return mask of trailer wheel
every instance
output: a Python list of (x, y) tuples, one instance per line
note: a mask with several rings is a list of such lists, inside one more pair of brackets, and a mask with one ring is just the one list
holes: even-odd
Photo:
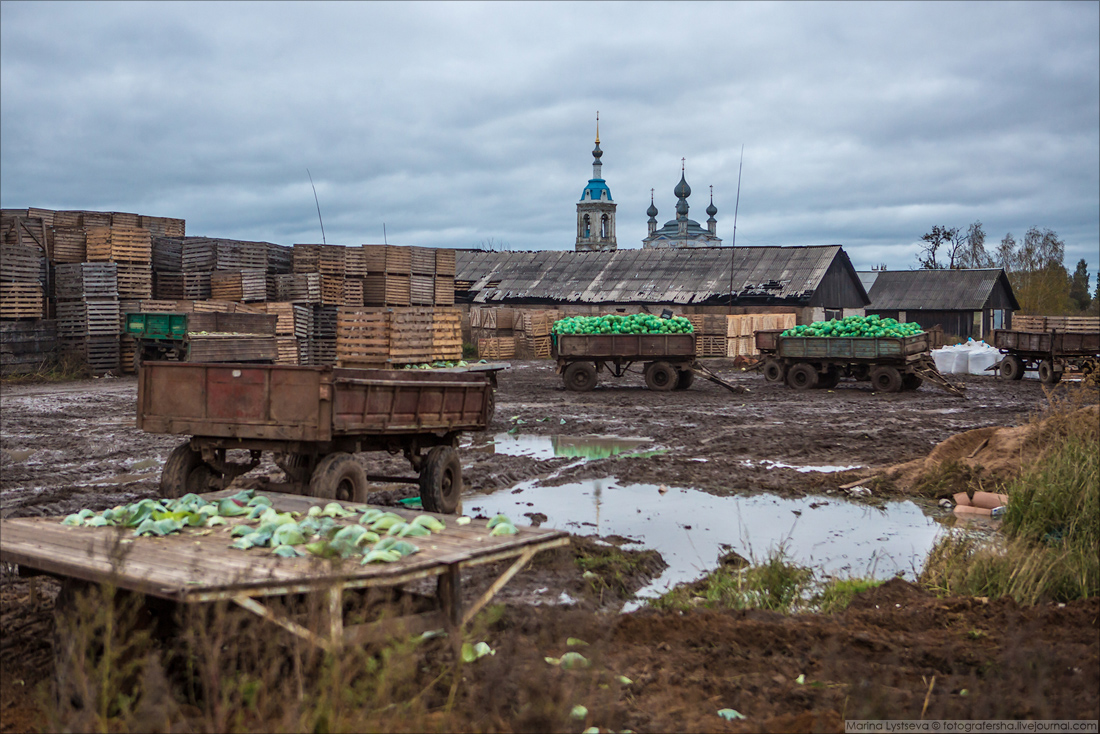
[(167, 498), (179, 498), (190, 491), (192, 473), (200, 467), (205, 467), (201, 454), (192, 449), (189, 441), (178, 446), (170, 453), (162, 471), (160, 486), (161, 496)]
[(457, 452), (451, 446), (437, 446), (430, 450), (425, 459), (424, 465), (420, 473), (420, 495), (423, 508), (428, 511), (450, 514), (455, 512), (459, 503), (463, 486), (462, 469)]
[(789, 386), (794, 389), (799, 390), (806, 390), (811, 389), (817, 385), (818, 381), (818, 373), (811, 364), (803, 362), (795, 364), (788, 369), (786, 378)]
[(352, 454), (341, 452), (335, 452), (324, 457), (318, 464), (310, 480), (309, 487), (310, 496), (330, 500), (365, 503), (367, 499), (367, 482), (365, 470)]
[(898, 392), (902, 389), (903, 383), (902, 375), (896, 368), (889, 366), (880, 366), (872, 369), (870, 376), (871, 383), (875, 391), (892, 393)]
[(849, 375), (856, 381), (870, 381), (870, 368), (864, 364), (857, 364), (849, 367), (848, 370)]
[(1020, 380), (1024, 377), (1025, 368), (1021, 359), (1015, 355), (1008, 355), (1001, 362), (999, 371), (1002, 378), (1009, 380)]
[(1056, 384), (1062, 379), (1062, 372), (1055, 370), (1054, 365), (1050, 360), (1042, 360), (1038, 366), (1038, 374), (1041, 382), (1045, 384)]
[(691, 368), (679, 370), (675, 389), (680, 390), (684, 390), (689, 389), (694, 382), (695, 378), (694, 372)]
[(594, 364), (587, 362), (574, 362), (567, 366), (563, 374), (563, 378), (566, 389), (573, 391), (582, 392), (589, 391), (596, 385), (597, 379), (596, 368)]
[(762, 370), (765, 380), (772, 383), (781, 382), (785, 379), (786, 373), (783, 364), (777, 360), (773, 359), (768, 359), (763, 366)]
[(652, 362), (647, 368), (645, 372), (645, 383), (649, 389), (657, 391), (669, 391), (676, 387), (678, 380), (677, 371), (671, 365), (666, 362)]
[(914, 391), (919, 389), (923, 383), (923, 378), (916, 374), (908, 373), (902, 376), (902, 390), (907, 391)]

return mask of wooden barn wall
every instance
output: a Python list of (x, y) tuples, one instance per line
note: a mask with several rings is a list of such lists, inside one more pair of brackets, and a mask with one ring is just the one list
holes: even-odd
[(828, 309), (860, 309), (865, 307), (867, 303), (859, 292), (857, 285), (859, 281), (854, 269), (848, 263), (846, 258), (836, 257), (831, 263), (818, 288), (810, 300), (808, 305)]

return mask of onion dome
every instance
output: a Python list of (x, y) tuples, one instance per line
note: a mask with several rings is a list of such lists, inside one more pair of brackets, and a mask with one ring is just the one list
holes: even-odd
[(685, 199), (690, 196), (691, 192), (690, 186), (687, 183), (683, 173), (682, 174), (681, 180), (674, 189), (674, 195), (681, 199)]

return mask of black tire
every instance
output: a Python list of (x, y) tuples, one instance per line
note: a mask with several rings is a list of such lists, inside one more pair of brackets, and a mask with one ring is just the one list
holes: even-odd
[(1050, 385), (1058, 383), (1061, 380), (1062, 372), (1055, 370), (1054, 364), (1049, 360), (1042, 360), (1038, 366), (1038, 373), (1041, 383)]
[(786, 376), (786, 372), (783, 364), (777, 360), (768, 358), (762, 368), (762, 372), (764, 377), (767, 382), (776, 383), (784, 381)]
[(160, 484), (160, 492), (162, 497), (169, 498), (178, 498), (191, 491), (189, 488), (190, 476), (199, 466), (205, 466), (200, 453), (192, 449), (189, 442), (185, 442), (174, 449), (170, 454), (163, 468)]
[(685, 390), (690, 388), (694, 382), (695, 378), (695, 372), (689, 368), (687, 369), (678, 370), (678, 377), (675, 389), (680, 390)]
[(595, 365), (589, 362), (574, 362), (567, 366), (563, 374), (563, 378), (566, 389), (573, 391), (582, 392), (589, 391), (596, 385), (597, 379), (597, 373)]
[(923, 383), (923, 378), (918, 375), (909, 373), (903, 375), (902, 380), (902, 390), (907, 391), (915, 391), (919, 389)]
[(819, 374), (817, 388), (822, 389), (831, 390), (837, 386), (841, 378), (840, 370), (836, 367), (832, 366), (823, 374)]
[(677, 370), (668, 363), (663, 362), (653, 362), (646, 368), (645, 375), (645, 383), (649, 389), (657, 391), (668, 391), (673, 390), (677, 386), (678, 380)]
[(805, 362), (801, 362), (793, 365), (788, 369), (786, 377), (788, 386), (797, 390), (808, 390), (814, 388), (817, 384), (819, 379), (817, 370), (811, 365)]
[(903, 383), (902, 375), (896, 368), (889, 366), (881, 366), (871, 369), (870, 378), (874, 390), (880, 392), (894, 393), (898, 392), (902, 389)]
[(420, 496), (423, 507), (426, 511), (449, 514), (453, 514), (458, 507), (463, 486), (462, 469), (457, 452), (451, 446), (438, 446), (431, 449), (425, 458), (420, 474)]
[(999, 372), (1001, 377), (1007, 380), (1020, 380), (1024, 377), (1025, 367), (1023, 362), (1017, 355), (1009, 355), (1004, 358), (1000, 364)]
[(870, 381), (870, 370), (868, 366), (864, 364), (856, 364), (858, 365), (853, 365), (848, 368), (849, 375), (856, 381)]
[(351, 453), (337, 452), (324, 457), (319, 463), (310, 478), (309, 495), (322, 499), (348, 502), (365, 503), (368, 495), (366, 471)]
[(187, 493), (201, 494), (207, 492), (219, 490), (221, 486), (214, 482), (223, 476), (205, 463), (201, 463), (189, 473), (186, 484)]

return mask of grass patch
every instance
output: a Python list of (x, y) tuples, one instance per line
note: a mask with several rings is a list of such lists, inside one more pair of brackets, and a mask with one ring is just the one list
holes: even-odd
[(70, 352), (61, 352), (45, 358), (34, 370), (28, 372), (5, 375), (0, 378), (0, 383), (9, 385), (66, 382), (84, 378), (88, 376), (88, 368), (84, 359), (78, 355)]
[(653, 550), (625, 551), (613, 546), (602, 546), (589, 543), (581, 544), (575, 538), (572, 547), (575, 565), (582, 571), (592, 590), (601, 596), (608, 591), (620, 598), (630, 597), (639, 585), (638, 581), (641, 577), (648, 579), (666, 565), (658, 552)]
[(940, 594), (998, 597), (1008, 595), (1023, 605), (1052, 601), (1063, 602), (1095, 596), (1100, 592), (1100, 423), (1095, 407), (1096, 389), (1084, 385), (1059, 393), (1050, 390), (1050, 409), (1032, 422), (1030, 439), (1045, 450), (1005, 486), (1009, 499), (1002, 528), (1004, 541), (993, 545), (952, 534), (939, 541), (930, 554), (920, 581)]
[(832, 614), (840, 612), (847, 608), (856, 595), (881, 585), (885, 581), (869, 578), (850, 578), (846, 579), (832, 579), (825, 584), (813, 598), (812, 603), (817, 610), (825, 614)]
[(983, 468), (979, 465), (972, 466), (960, 461), (944, 461), (933, 469), (926, 473), (914, 487), (914, 492), (920, 496), (934, 498), (949, 497), (957, 493), (983, 490), (982, 483)]

